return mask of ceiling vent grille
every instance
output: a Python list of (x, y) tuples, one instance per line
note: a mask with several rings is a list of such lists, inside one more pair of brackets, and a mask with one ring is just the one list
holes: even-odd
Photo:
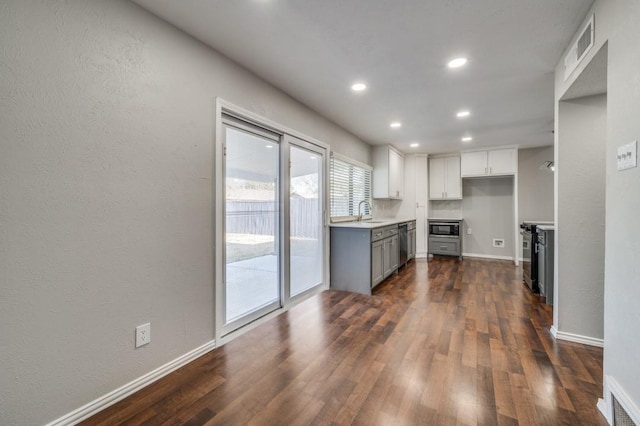
[(594, 45), (595, 31), (594, 23), (595, 19), (595, 15), (592, 15), (590, 19), (582, 30), (576, 42), (571, 47), (564, 60), (564, 80), (567, 80), (593, 46)]

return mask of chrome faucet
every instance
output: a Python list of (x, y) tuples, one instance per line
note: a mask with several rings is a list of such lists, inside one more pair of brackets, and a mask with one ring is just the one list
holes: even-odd
[(361, 221), (362, 219), (361, 207), (363, 203), (366, 203), (369, 208), (370, 212), (373, 210), (371, 205), (369, 201), (365, 199), (364, 199), (358, 203), (358, 221)]

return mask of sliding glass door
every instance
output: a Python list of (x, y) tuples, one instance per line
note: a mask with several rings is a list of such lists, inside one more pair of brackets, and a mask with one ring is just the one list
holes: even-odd
[(289, 297), (293, 298), (323, 283), (324, 267), (323, 263), (324, 255), (324, 178), (325, 158), (324, 151), (313, 145), (294, 138), (288, 138), (290, 157), (289, 201), (289, 240), (290, 278)]
[(287, 304), (293, 299), (303, 296), (326, 283), (327, 268), (325, 208), (326, 191), (325, 186), (326, 148), (286, 135), (278, 134), (254, 124), (223, 115), (224, 162), (223, 207), (224, 222), (223, 243), (224, 272), (221, 292), (222, 302), (217, 305), (223, 312), (221, 334), (225, 335)]
[(281, 306), (280, 275), (281, 254), (280, 233), (280, 151), (279, 136), (249, 125), (228, 120), (225, 124), (225, 232), (224, 257), (225, 261), (224, 310), (224, 325), (229, 330), (237, 328)]

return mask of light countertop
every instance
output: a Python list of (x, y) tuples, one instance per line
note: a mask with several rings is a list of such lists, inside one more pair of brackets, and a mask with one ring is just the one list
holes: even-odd
[(551, 231), (555, 230), (555, 226), (553, 225), (539, 225), (535, 227), (537, 229), (545, 231)]
[(455, 218), (436, 218), (430, 217), (429, 216), (428, 221), (440, 221), (444, 222), (451, 221), (463, 221), (463, 218), (459, 217)]
[(414, 218), (373, 218), (375, 219), (368, 220), (345, 222), (331, 223), (329, 227), (340, 228), (370, 229), (371, 229), (393, 225), (417, 220)]

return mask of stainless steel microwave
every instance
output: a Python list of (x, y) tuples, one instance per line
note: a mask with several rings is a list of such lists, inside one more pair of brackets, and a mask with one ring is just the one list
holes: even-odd
[(459, 223), (435, 222), (430, 222), (429, 225), (429, 234), (433, 236), (460, 236)]

